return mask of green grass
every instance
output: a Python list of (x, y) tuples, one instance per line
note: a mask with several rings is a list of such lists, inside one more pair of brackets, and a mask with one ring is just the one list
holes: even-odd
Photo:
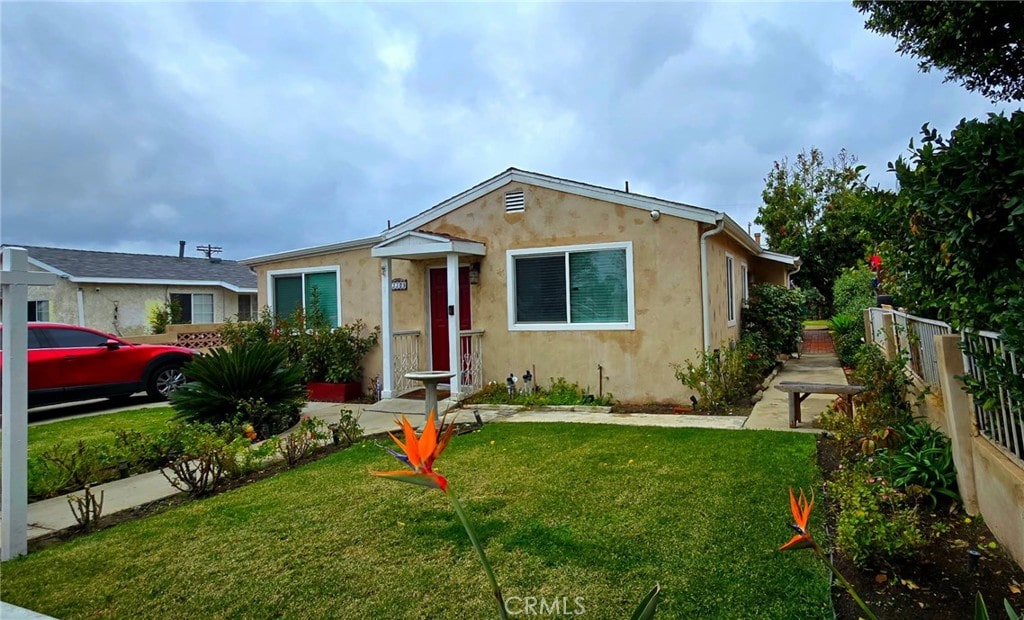
[[(791, 535), (787, 486), (810, 486), (817, 480), (813, 436), (786, 433), (551, 424), (498, 424), (455, 440), (436, 465), (463, 500), (507, 597), (580, 597), (588, 618), (625, 618), (656, 581), (664, 591), (658, 617), (831, 618), (826, 571), (809, 553), (775, 551)], [(367, 472), (395, 468), (395, 460), (373, 445), (363, 445), (222, 495), (96, 533), (4, 564), (3, 600), (61, 618), (265, 618), (485, 618), (497, 616), (484, 574), (443, 493), (370, 476)]]
[(807, 320), (803, 321), (804, 328), (824, 328), (829, 326), (829, 323), (828, 319), (821, 319), (817, 320)]
[(134, 430), (146, 433), (154, 434), (163, 429), (175, 413), (171, 407), (155, 407), (129, 410), (112, 413), (82, 417), (43, 424), (31, 424), (28, 429), (28, 453), (30, 458), (37, 456), (54, 445), (61, 442), (68, 444), (76, 443), (80, 440), (90, 444), (103, 443), (114, 444), (114, 430)]

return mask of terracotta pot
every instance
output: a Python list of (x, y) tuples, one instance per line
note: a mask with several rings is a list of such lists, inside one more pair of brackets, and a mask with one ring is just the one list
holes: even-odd
[(340, 383), (311, 382), (307, 384), (308, 400), (316, 402), (346, 402), (358, 399), (362, 394), (362, 384), (358, 382)]

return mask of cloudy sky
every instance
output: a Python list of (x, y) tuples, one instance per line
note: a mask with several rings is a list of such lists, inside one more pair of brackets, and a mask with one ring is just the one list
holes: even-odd
[(415, 5), (184, 3), (61, 4), (2, 3), (2, 178), (0, 232), (4, 243), (174, 254), (179, 240), (223, 246), (225, 258), (241, 258), (371, 235), (512, 166), (611, 187), (630, 181), (630, 190), (727, 212), (744, 227), (756, 217), (764, 177), (774, 161), (814, 145), (831, 155), (844, 146), (867, 165), (873, 182), (893, 186), (885, 164), (904, 152), (924, 121), (946, 133), (962, 118), (980, 116), (998, 107), (935, 74), (919, 74), (914, 58), (897, 56), (894, 41), (863, 30), (863, 17), (847, 3)]

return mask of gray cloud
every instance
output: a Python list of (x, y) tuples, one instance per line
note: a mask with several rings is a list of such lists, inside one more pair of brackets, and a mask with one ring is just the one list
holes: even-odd
[(892, 42), (863, 31), (861, 15), (845, 4), (561, 4), (501, 5), (81, 4), (7, 3), (2, 8), (2, 237), (7, 242), (174, 253), (177, 239), (221, 245), (234, 258), (371, 235), (512, 165), (618, 188), (627, 178), (636, 191), (728, 211), (740, 224), (754, 220), (764, 178), (773, 161), (815, 144), (830, 154), (845, 146), (868, 165), (873, 179), (891, 184), (884, 171), (926, 120), (946, 132), (961, 118), (980, 115), (992, 108), (984, 99), (917, 70), (914, 60), (895, 55)]

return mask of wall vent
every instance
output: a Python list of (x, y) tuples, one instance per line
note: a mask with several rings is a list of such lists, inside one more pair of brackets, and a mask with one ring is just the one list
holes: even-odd
[(507, 213), (521, 212), (525, 211), (525, 192), (521, 190), (519, 191), (505, 192), (504, 199), (505, 209)]

